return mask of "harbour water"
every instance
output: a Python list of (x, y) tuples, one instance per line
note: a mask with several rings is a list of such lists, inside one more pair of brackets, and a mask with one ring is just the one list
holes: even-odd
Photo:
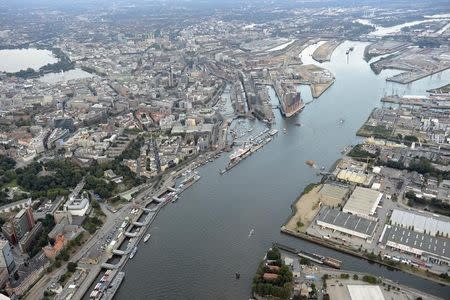
[[(259, 263), (268, 247), (274, 242), (279, 242), (304, 251), (337, 258), (343, 262), (343, 268), (382, 276), (445, 298), (450, 294), (450, 288), (398, 271), (391, 271), (383, 267), (279, 233), (280, 227), (290, 215), (291, 205), (307, 184), (321, 180), (304, 162), (309, 159), (316, 161), (317, 165), (328, 168), (341, 156), (340, 151), (346, 146), (357, 142), (356, 132), (384, 94), (425, 94), (425, 90), (443, 85), (450, 82), (450, 70), (404, 86), (386, 82), (385, 78), (399, 71), (384, 71), (377, 77), (363, 59), (364, 42), (345, 42), (338, 47), (333, 54), (330, 62), (321, 64), (335, 75), (337, 82), (319, 98), (314, 100), (296, 117), (283, 120), (279, 111), (275, 111), (276, 123), (274, 127), (280, 132), (274, 140), (226, 174), (220, 175), (218, 171), (228, 163), (228, 153), (223, 154), (219, 159), (198, 169), (202, 179), (181, 195), (179, 200), (163, 209), (149, 230), (152, 235), (151, 243), (141, 245), (135, 257), (125, 266), (126, 277), (115, 299), (177, 299), (249, 299), (252, 279)], [(302, 55), (303, 63), (315, 63), (310, 56), (316, 46), (306, 48)], [(274, 104), (279, 104), (271, 87), (269, 93)], [(348, 57), (345, 53), (350, 46), (355, 47)], [(235, 272), (241, 273), (240, 280), (235, 279)], [(253, 234), (249, 236), (250, 229), (254, 229)], [(280, 133), (286, 127), (286, 134)], [(303, 126), (295, 126), (300, 122)]]
[(0, 72), (9, 72), (13, 73), (30, 68), (37, 70), (44, 65), (56, 63), (58, 60), (51, 51), (31, 48), (27, 49), (8, 49), (0, 50)]

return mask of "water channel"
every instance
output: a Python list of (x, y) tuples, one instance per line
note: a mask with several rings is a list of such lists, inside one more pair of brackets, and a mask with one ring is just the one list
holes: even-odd
[[(274, 241), (278, 241), (299, 249), (342, 259), (344, 269), (366, 272), (386, 277), (407, 285), (444, 297), (450, 295), (450, 288), (401, 272), (389, 270), (374, 264), (282, 234), (279, 229), (291, 213), (290, 207), (307, 184), (321, 180), (304, 162), (309, 159), (315, 160), (318, 166), (330, 167), (341, 155), (340, 151), (346, 146), (357, 142), (356, 132), (379, 102), (381, 96), (395, 92), (399, 94), (425, 94), (426, 89), (437, 87), (450, 82), (450, 70), (406, 85), (385, 82), (385, 78), (399, 71), (384, 71), (379, 75), (375, 75), (363, 58), (363, 50), (367, 44), (359, 42), (345, 42), (336, 49), (330, 62), (320, 64), (331, 71), (337, 79), (334, 85), (319, 98), (314, 100), (297, 116), (290, 119), (283, 119), (277, 109), (275, 127), (280, 131), (273, 141), (224, 175), (218, 174), (228, 161), (228, 153), (199, 169), (201, 180), (183, 193), (178, 201), (165, 207), (150, 228), (152, 239), (146, 244), (140, 244), (138, 254), (125, 266), (126, 277), (117, 295), (117, 299), (183, 299), (249, 299), (252, 279), (261, 258)], [(317, 44), (303, 50), (302, 59), (304, 63), (315, 63), (310, 56)], [(269, 93), (274, 104), (278, 101), (271, 87)], [(345, 53), (350, 46), (355, 47), (348, 57)], [(234, 272), (240, 272), (241, 279), (235, 281)], [(254, 236), (249, 237), (249, 230), (255, 228)], [(306, 97), (308, 92), (302, 87)], [(299, 121), (303, 126), (296, 126)], [(346, 120), (342, 125), (340, 119)], [(286, 127), (286, 133), (281, 132)]]

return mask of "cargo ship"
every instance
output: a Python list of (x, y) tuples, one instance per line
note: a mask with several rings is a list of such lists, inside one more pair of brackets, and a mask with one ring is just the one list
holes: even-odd
[(131, 252), (129, 258), (132, 259), (135, 255), (137, 251), (137, 246), (135, 246)]
[(150, 239), (151, 235), (149, 232), (146, 236), (145, 234), (144, 240), (144, 244), (145, 243)]

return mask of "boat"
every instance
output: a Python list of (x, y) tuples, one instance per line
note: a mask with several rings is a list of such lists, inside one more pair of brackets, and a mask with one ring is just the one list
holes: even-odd
[(296, 122), (295, 125), (297, 126), (301, 126), (303, 125), (299, 122)]
[(134, 257), (137, 251), (137, 246), (135, 246), (132, 250), (129, 257), (131, 259)]
[(270, 129), (269, 135), (273, 136), (274, 135), (278, 133), (278, 130), (276, 129), (272, 129), (271, 131)]
[(252, 228), (249, 233), (248, 237), (251, 237), (254, 233), (254, 229)]
[(285, 128), (283, 128), (283, 132), (286, 133), (287, 131), (287, 129)]
[(350, 52), (354, 50), (354, 47), (353, 46), (349, 48), (349, 50)]
[(149, 233), (145, 235), (144, 239), (144, 243), (145, 243), (150, 239), (151, 235), (150, 233)]
[(351, 50), (347, 50), (346, 53), (346, 55), (348, 55), (350, 51)]
[(340, 269), (342, 265), (342, 261), (339, 260), (334, 258), (329, 257), (325, 257), (323, 260), (323, 264), (337, 269)]
[(235, 274), (235, 278), (238, 279), (240, 278), (240, 273), (236, 272)]
[(178, 199), (178, 195), (175, 194), (172, 199), (172, 203), (177, 201)]

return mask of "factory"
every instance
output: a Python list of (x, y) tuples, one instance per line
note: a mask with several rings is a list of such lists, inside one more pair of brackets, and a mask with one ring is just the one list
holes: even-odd
[(326, 228), (331, 230), (335, 230), (348, 235), (361, 238), (367, 240), (372, 238), (376, 228), (377, 222), (366, 219), (358, 216), (343, 212), (338, 209), (323, 206), (320, 211), (316, 218), (316, 223), (323, 228)]
[(376, 220), (376, 217), (373, 216), (379, 203), (381, 200), (383, 194), (377, 191), (368, 188), (356, 187), (344, 206), (342, 212), (348, 213), (356, 215), (371, 220)]

